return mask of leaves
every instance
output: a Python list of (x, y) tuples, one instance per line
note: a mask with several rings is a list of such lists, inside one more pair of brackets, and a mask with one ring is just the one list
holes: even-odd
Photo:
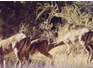
[[(70, 6), (64, 6), (66, 7), (62, 8), (62, 17), (66, 19), (67, 20), (69, 24), (74, 24), (75, 26), (80, 25), (78, 26), (82, 26), (82, 25), (89, 28), (92, 28), (92, 27), (89, 23), (89, 19), (92, 18), (92, 14), (91, 13), (87, 13), (85, 12), (81, 13), (80, 9), (81, 11), (81, 7), (77, 6), (79, 5), (74, 4)], [(91, 29), (91, 30), (92, 30), (93, 29)]]

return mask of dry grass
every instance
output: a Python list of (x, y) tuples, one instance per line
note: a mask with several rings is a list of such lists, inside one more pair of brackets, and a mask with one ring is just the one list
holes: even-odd
[[(32, 63), (30, 64), (29, 68), (92, 68), (93, 66), (92, 61), (91, 63), (87, 63), (87, 54), (83, 52), (82, 54), (82, 52), (79, 54), (74, 54), (73, 52), (68, 56), (66, 53), (66, 46), (64, 45), (65, 46), (60, 46), (55, 48), (50, 51), (50, 52), (53, 56), (54, 57), (53, 60), (51, 60), (43, 55), (39, 53), (37, 53), (29, 57), (32, 59)], [(13, 51), (12, 53), (7, 56), (6, 55), (7, 64), (8, 64), (7, 68), (13, 68), (10, 66), (14, 66), (15, 61), (16, 63), (16, 58), (14, 54), (13, 55)]]
[[(71, 55), (67, 55), (66, 51), (67, 53), (67, 46), (65, 45), (59, 46), (52, 49), (49, 53), (53, 55), (53, 60), (50, 59), (43, 55), (39, 53), (33, 54), (35, 55), (30, 55), (31, 60), (32, 58), (32, 62), (29, 67), (30, 68), (92, 68), (93, 66), (93, 62), (89, 63), (87, 63), (88, 54), (85, 52), (81, 46), (82, 45), (76, 44), (78, 45), (73, 46), (73, 50), (70, 51), (73, 51), (69, 54)], [(7, 61), (8, 66), (6, 67), (9, 68), (13, 68), (15, 61), (16, 63), (16, 58), (13, 52), (11, 53), (5, 57)], [(59, 37), (55, 39), (57, 40), (54, 41), (59, 42), (61, 39), (62, 41), (62, 39), (65, 34), (63, 36), (62, 33), (63, 32), (59, 31)], [(26, 68), (25, 65), (24, 68)]]

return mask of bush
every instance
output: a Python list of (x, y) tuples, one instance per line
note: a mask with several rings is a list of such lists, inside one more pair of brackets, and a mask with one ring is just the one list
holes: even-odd
[(92, 30), (93, 30), (93, 26), (92, 28), (93, 24), (92, 22), (93, 22), (92, 14), (90, 13), (82, 12), (80, 11), (82, 7), (77, 6), (79, 5), (74, 4), (69, 6), (67, 5), (62, 8), (62, 11), (60, 15), (62, 15), (60, 16), (66, 19), (68, 24), (70, 25), (73, 24), (76, 28), (77, 26), (82, 27), (86, 27)]

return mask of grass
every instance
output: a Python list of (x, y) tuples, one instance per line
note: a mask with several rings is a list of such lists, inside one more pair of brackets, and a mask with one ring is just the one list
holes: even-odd
[[(33, 54), (35, 55), (30, 55), (31, 60), (32, 58), (32, 62), (29, 67), (30, 68), (92, 68), (93, 66), (93, 62), (89, 63), (87, 63), (88, 54), (87, 54), (81, 46), (82, 45), (77, 44), (76, 47), (75, 45), (71, 51), (70, 55), (67, 55), (66, 51), (67, 53), (67, 46), (65, 45), (59, 46), (52, 49), (49, 53), (52, 55), (53, 55), (53, 60), (52, 60), (45, 56), (39, 53)], [(7, 60), (7, 68), (13, 68), (16, 61), (16, 58), (14, 53), (13, 52), (5, 56), (6, 62)], [(58, 41), (62, 40), (63, 36), (61, 31), (59, 31), (58, 36), (58, 38), (56, 38), (55, 42), (60, 42)], [(26, 68), (26, 65), (23, 67)]]
[[(66, 46), (64, 45), (65, 46), (60, 46), (53, 49), (49, 52), (49, 53), (53, 55), (54, 59), (53, 57), (53, 60), (50, 59), (39, 53), (37, 53), (29, 57), (32, 59), (32, 63), (30, 64), (29, 68), (92, 68), (93, 67), (93, 63), (91, 62), (92, 63), (87, 63), (87, 55), (88, 57), (87, 53), (83, 53), (85, 52), (75, 55), (77, 54), (73, 54), (73, 52), (68, 56), (66, 53)], [(14, 68), (10, 66), (14, 66), (15, 62), (16, 62), (16, 58), (13, 52), (11, 53), (5, 57), (8, 65), (7, 68)], [(23, 67), (25, 68), (25, 66)]]

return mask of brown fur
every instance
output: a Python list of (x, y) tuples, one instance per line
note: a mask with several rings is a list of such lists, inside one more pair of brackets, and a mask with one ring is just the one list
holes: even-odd
[(86, 42), (85, 43), (85, 47), (87, 51), (89, 54), (88, 58), (90, 63), (91, 60), (92, 62), (93, 56), (93, 32), (91, 31), (88, 32), (81, 36), (83, 37), (81, 37), (82, 41)]
[[(25, 54), (24, 55), (27, 56), (27, 58), (29, 58), (29, 55), (31, 55), (34, 54), (35, 52), (39, 52), (47, 57), (51, 58), (52, 61), (52, 58), (53, 58), (51, 54), (48, 53), (52, 49), (58, 46), (64, 44), (63, 41), (58, 43), (52, 43), (52, 44), (48, 44), (48, 41), (46, 39), (40, 38), (33, 40), (32, 41), (31, 40), (29, 46), (26, 48), (26, 51), (28, 50), (29, 53), (29, 55), (25, 52)], [(31, 60), (30, 59), (28, 59), (28, 64), (30, 64), (31, 63)], [(30, 63), (29, 60), (30, 60)], [(29, 66), (29, 65), (28, 65)]]
[(58, 46), (60, 46), (64, 44), (65, 44), (62, 40), (61, 42), (55, 43), (50, 43), (48, 46), (48, 51), (49, 51), (54, 48)]
[(48, 41), (47, 40), (42, 38), (37, 38), (39, 39), (36, 39), (32, 41), (31, 40), (30, 47), (30, 54), (33, 54), (37, 51), (46, 56), (50, 58), (52, 58), (52, 55), (49, 54), (47, 50), (48, 46)]
[[(17, 58), (18, 62), (16, 62), (21, 64), (22, 59), (21, 54), (21, 50), (23, 47), (23, 43), (19, 42), (23, 39), (26, 38), (26, 37), (23, 33), (19, 33), (17, 34), (16, 34), (4, 40), (1, 40), (0, 43), (0, 60), (1, 68), (5, 68), (3, 67), (5, 66), (3, 62), (4, 60), (4, 56), (9, 53), (13, 51), (14, 51), (15, 54)], [(23, 41), (24, 41), (25, 40), (23, 40)], [(16, 67), (17, 67), (17, 66), (16, 65)]]

